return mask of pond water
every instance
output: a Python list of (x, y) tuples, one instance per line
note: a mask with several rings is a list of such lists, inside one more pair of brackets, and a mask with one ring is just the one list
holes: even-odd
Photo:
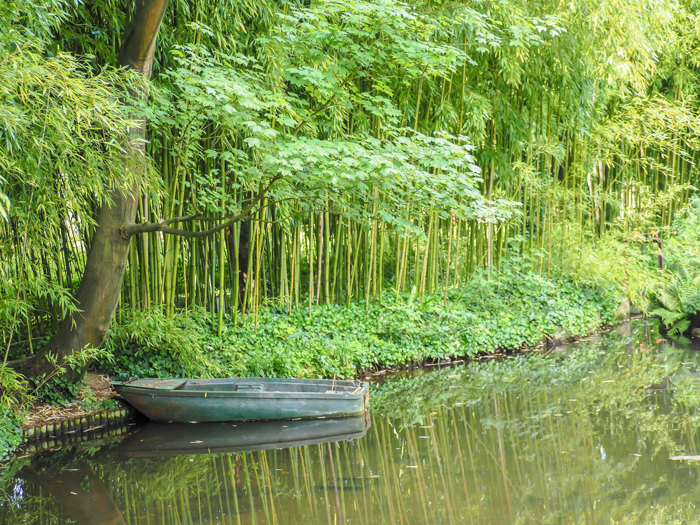
[(0, 472), (0, 524), (33, 523), (224, 524), (471, 524), (544, 523), (558, 524), (639, 523), (678, 524), (700, 523), (700, 460), (699, 416), (700, 360), (694, 349), (666, 343), (641, 321), (620, 326), (608, 334), (542, 354), (398, 374), (372, 386), (371, 424), (363, 418), (340, 421), (165, 427), (150, 424), (132, 427), (129, 434), (16, 459)]

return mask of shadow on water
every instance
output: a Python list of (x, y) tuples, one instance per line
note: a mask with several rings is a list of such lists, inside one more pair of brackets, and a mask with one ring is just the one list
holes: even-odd
[(196, 425), (147, 425), (116, 441), (67, 448), (17, 460), (0, 474), (0, 523), (66, 523), (68, 519), (81, 523), (368, 524), (497, 524), (700, 523), (699, 462), (692, 459), (699, 454), (700, 359), (697, 350), (672, 346), (639, 320), (597, 337), (554, 350), (550, 353), (397, 375), (373, 386), (371, 428), (362, 419), (312, 422)]

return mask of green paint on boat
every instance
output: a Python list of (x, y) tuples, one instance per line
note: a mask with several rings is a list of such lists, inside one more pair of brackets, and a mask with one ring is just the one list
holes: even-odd
[(206, 422), (310, 419), (353, 416), (364, 414), (368, 406), (369, 383), (353, 380), (338, 380), (250, 378), (201, 379), (168, 378), (164, 379), (128, 379), (113, 381), (112, 385), (119, 394), (136, 409), (153, 421), (164, 422)]

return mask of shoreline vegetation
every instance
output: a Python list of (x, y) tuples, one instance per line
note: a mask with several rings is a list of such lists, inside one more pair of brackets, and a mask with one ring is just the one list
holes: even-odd
[[(142, 312), (121, 320), (111, 330), (105, 343), (110, 357), (96, 362), (93, 367), (105, 375), (124, 373), (141, 377), (261, 376), (266, 377), (335, 377), (342, 378), (376, 376), (413, 366), (425, 366), (525, 350), (544, 345), (556, 345), (597, 332), (630, 315), (621, 294), (616, 288), (605, 290), (598, 286), (576, 284), (566, 278), (546, 279), (530, 270), (511, 270), (476, 277), (462, 289), (420, 298), (409, 295), (386, 294), (381, 304), (324, 305), (288, 310), (269, 306), (260, 310), (256, 318), (242, 318), (239, 325), (230, 325), (219, 337), (212, 329), (212, 322), (206, 311), (179, 312), (169, 317), (158, 311)], [(53, 424), (109, 407), (115, 402), (102, 393), (96, 400), (92, 389), (74, 385), (70, 390), (58, 384), (44, 397), (48, 402), (65, 408), (56, 410), (64, 416), (56, 420), (47, 404), (40, 405)], [(23, 435), (17, 433), (7, 444), (4, 456), (10, 456), (12, 444), (17, 447)], [(35, 419), (37, 409), (30, 408), (19, 423)]]
[(168, 319), (159, 311), (133, 312), (110, 331), (105, 345), (112, 359), (97, 362), (100, 369), (114, 374), (123, 372), (140, 377), (170, 376), (353, 377), (383, 369), (413, 364), (517, 350), (548, 342), (563, 342), (571, 338), (582, 337), (614, 323), (617, 315), (628, 316), (629, 312), (618, 313), (624, 298), (617, 288), (577, 284), (566, 278), (544, 278), (529, 270), (511, 268), (491, 275), (478, 275), (465, 287), (442, 294), (426, 295), (422, 300), (415, 296), (386, 293), (380, 302), (372, 304), (326, 305), (288, 310), (269, 306), (226, 327), (219, 336), (212, 330), (210, 317), (204, 311), (182, 312)]

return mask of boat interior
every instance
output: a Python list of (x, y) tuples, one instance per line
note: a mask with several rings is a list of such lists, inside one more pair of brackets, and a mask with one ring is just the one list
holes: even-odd
[(363, 384), (359, 381), (321, 381), (312, 383), (292, 380), (286, 381), (266, 381), (257, 379), (233, 381), (229, 380), (189, 380), (175, 388), (178, 390), (193, 391), (224, 392), (282, 392), (325, 393), (335, 392), (344, 393), (359, 393)]

